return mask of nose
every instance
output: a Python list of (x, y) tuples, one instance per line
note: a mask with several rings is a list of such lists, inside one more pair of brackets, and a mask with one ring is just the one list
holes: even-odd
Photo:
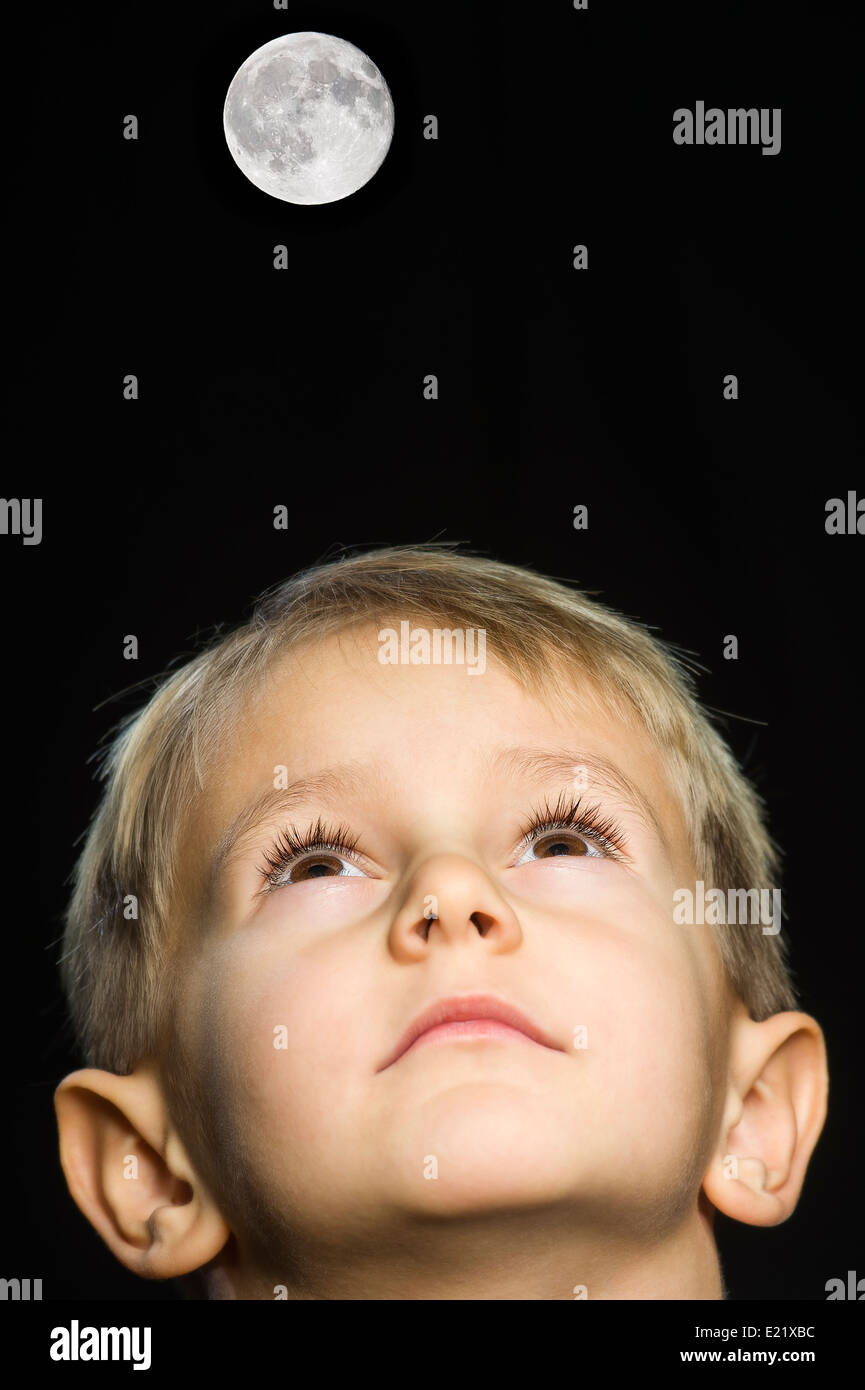
[(522, 940), (522, 931), (515, 913), (482, 866), (467, 856), (456, 853), (437, 853), (424, 858), (411, 875), (403, 901), (389, 931), (389, 947), (395, 958), (406, 961), (422, 959), (432, 951), (481, 937), (494, 953), (508, 953), (518, 948)]

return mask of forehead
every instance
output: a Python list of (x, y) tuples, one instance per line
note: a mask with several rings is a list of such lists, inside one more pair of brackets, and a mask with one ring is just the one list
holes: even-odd
[(527, 692), (488, 649), (484, 672), (470, 675), (467, 665), (380, 663), (377, 624), (302, 643), (276, 659), (238, 715), (207, 770), (206, 781), (186, 841), (198, 860), (213, 854), (237, 817), (281, 783), (315, 779), (336, 766), (347, 771), (343, 788), (353, 804), (369, 805), (373, 796), (404, 800), (408, 809), (422, 795), (424, 807), (459, 814), (502, 785), (529, 785), (545, 773), (564, 782), (582, 778), (589, 792), (602, 771), (618, 773), (657, 818), (674, 860), (687, 853), (681, 809), (666, 779), (658, 749), (638, 722), (624, 722), (603, 706), (603, 689), (576, 673), (564, 699), (553, 702)]

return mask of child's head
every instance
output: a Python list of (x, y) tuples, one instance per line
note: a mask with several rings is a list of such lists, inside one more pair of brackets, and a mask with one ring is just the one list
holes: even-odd
[[(107, 785), (81, 857), (63, 950), (63, 979), (88, 1068), (64, 1080), (56, 1095), (64, 1169), (75, 1199), (120, 1260), (144, 1276), (172, 1278), (207, 1266), (233, 1297), (352, 1297), (574, 1297), (715, 1297), (721, 1288), (712, 1232), (713, 1208), (755, 1225), (775, 1225), (793, 1211), (826, 1111), (825, 1049), (819, 1025), (797, 1009), (778, 915), (752, 912), (760, 890), (778, 889), (778, 864), (757, 796), (696, 700), (686, 664), (645, 629), (574, 589), (513, 566), (424, 545), (367, 552), (304, 572), (264, 596), (248, 622), (172, 673), (112, 744), (102, 769)], [(466, 1019), (484, 1012), (474, 995), (519, 1012), (535, 1035), (454, 1024), (402, 1051), (408, 1028), (442, 999)], [(741, 911), (712, 914), (710, 889)]]

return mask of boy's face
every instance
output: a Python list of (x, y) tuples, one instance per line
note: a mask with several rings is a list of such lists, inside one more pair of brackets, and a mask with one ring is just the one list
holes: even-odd
[[(275, 669), (210, 775), (194, 825), (182, 848), (181, 875), (198, 899), (203, 929), (185, 970), (179, 1015), (183, 1050), (200, 1084), (215, 1147), (239, 1178), (225, 1215), (238, 1237), (268, 1239), (276, 1265), (287, 1246), (388, 1238), (429, 1219), (544, 1209), (615, 1240), (673, 1229), (693, 1206), (718, 1127), (725, 1026), (721, 964), (706, 932), (673, 923), (673, 892), (694, 880), (683, 823), (649, 739), (576, 698), (568, 718), (532, 698), (489, 656), (484, 674), (470, 677), (466, 666), (380, 664), (374, 625), (298, 649)], [(527, 1014), (551, 1045), (518, 1034), (438, 1033), (390, 1061), (405, 1029), (434, 1001), (462, 995), (489, 995)], [(520, 839), (533, 811), (565, 794), (619, 827), (624, 839), (620, 859), (577, 828), (542, 832), (530, 845)], [(354, 853), (318, 852), (273, 875), (281, 884), (266, 891), (260, 869), (286, 827), (300, 838), (320, 819), (357, 837)], [(272, 791), (284, 766), (288, 785), (313, 779), (290, 807), (271, 810), (237, 837), (208, 892), (207, 875), (217, 849), (243, 810)], [(603, 782), (597, 764), (612, 763), (642, 795), (649, 813)]]

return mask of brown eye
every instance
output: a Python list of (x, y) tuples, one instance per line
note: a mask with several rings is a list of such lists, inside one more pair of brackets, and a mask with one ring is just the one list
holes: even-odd
[(256, 866), (265, 886), (259, 891), (265, 893), (298, 884), (331, 877), (367, 876), (355, 861), (356, 838), (347, 827), (330, 828), (319, 819), (312, 828), (300, 835), (292, 826), (282, 830), (272, 845), (263, 855), (263, 862)]
[(575, 838), (565, 838), (558, 836), (536, 842), (532, 847), (539, 858), (563, 857), (572, 854), (576, 856), (584, 856), (588, 854), (588, 847), (583, 840)]
[(334, 876), (339, 876), (343, 871), (344, 867), (340, 860), (320, 857), (306, 860), (295, 867), (291, 872), (288, 882), (295, 883), (309, 880)]
[(580, 801), (572, 801), (563, 794), (554, 807), (547, 803), (534, 811), (528, 826), (523, 829), (519, 857), (511, 867), (517, 867), (530, 863), (561, 858), (623, 862), (628, 858), (621, 849), (626, 839), (618, 825), (608, 817), (604, 816), (600, 807), (582, 807)]

